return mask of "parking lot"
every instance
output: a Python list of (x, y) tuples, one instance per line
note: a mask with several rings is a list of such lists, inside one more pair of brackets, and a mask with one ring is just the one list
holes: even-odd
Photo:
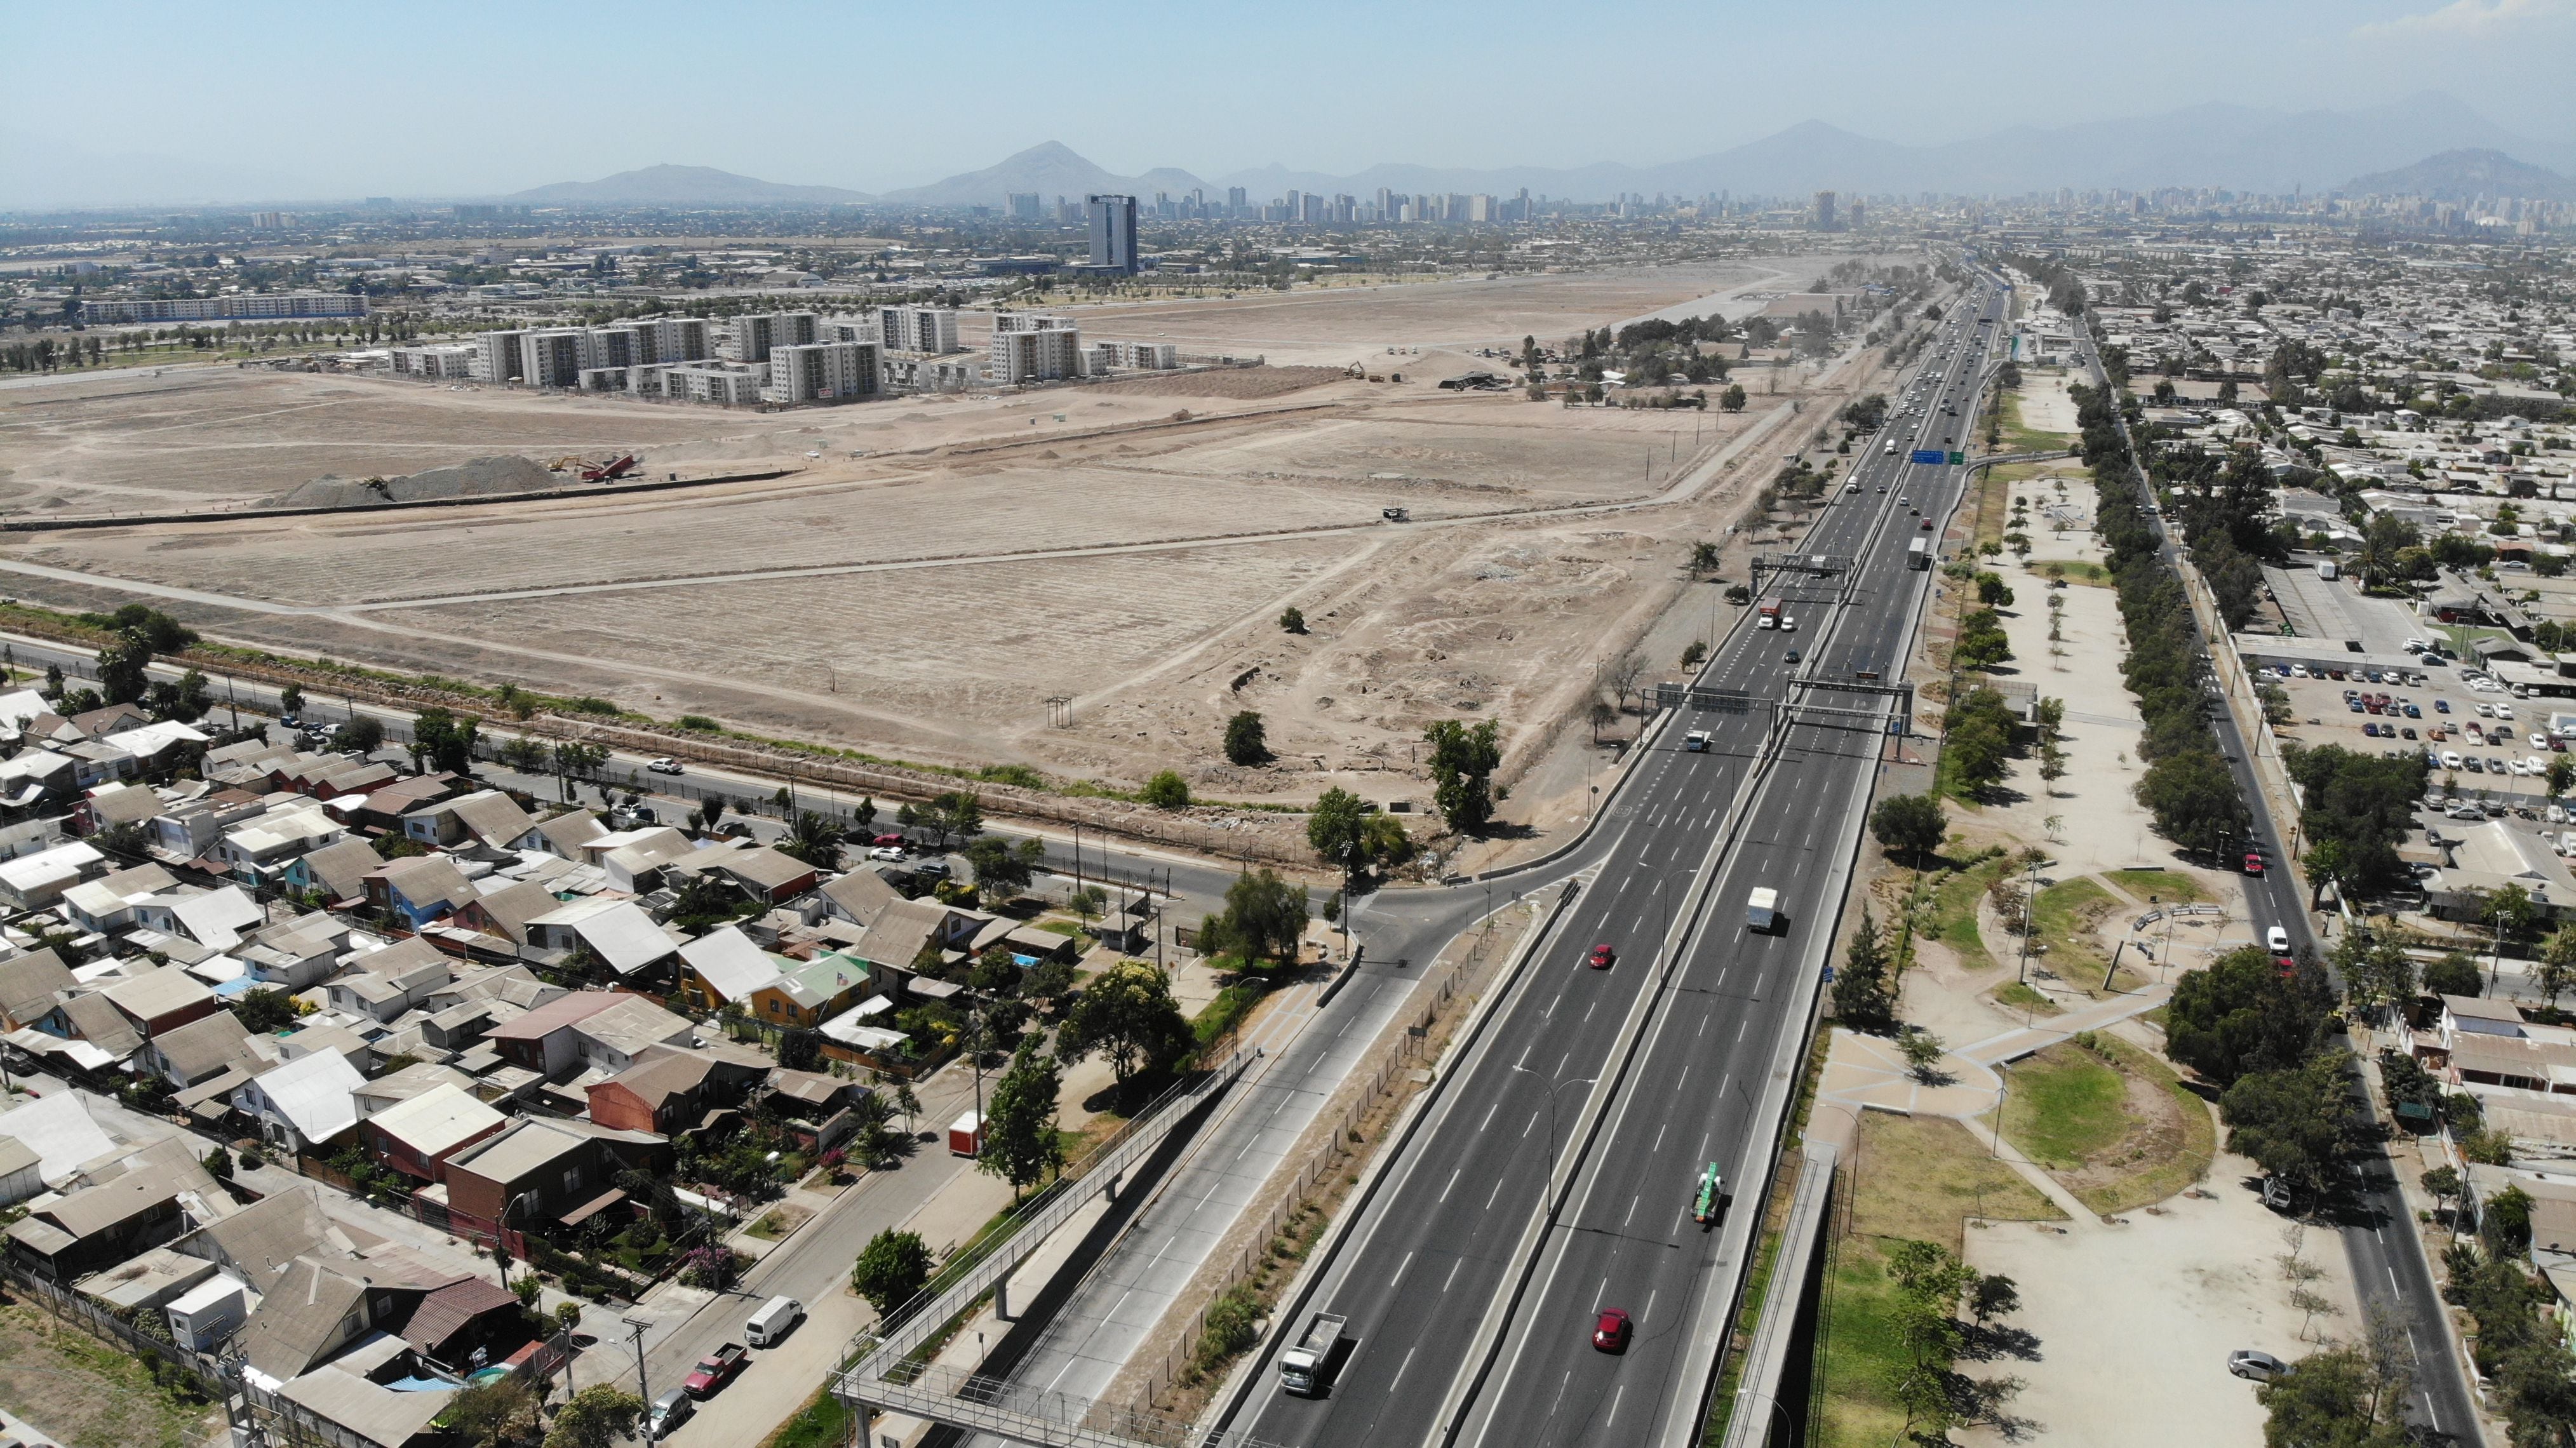
[(2532, 805), (2546, 798), (2550, 764), (2567, 750), (2569, 733), (2576, 733), (2576, 701), (2516, 697), (2483, 673), (2451, 663), (2424, 663), (2419, 667), (2360, 665), (2346, 669), (2275, 663), (2261, 668), (2262, 679), (2289, 695), (2292, 721), (2284, 736), (2308, 748), (2336, 744), (2353, 751), (2387, 754), (2410, 751), (2430, 753), (2434, 767), (2432, 791), (2450, 798)]

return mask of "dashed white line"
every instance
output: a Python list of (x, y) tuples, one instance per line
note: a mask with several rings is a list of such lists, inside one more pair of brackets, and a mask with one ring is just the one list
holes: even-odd
[(1460, 1177), (1463, 1173), (1463, 1165), (1453, 1171), (1453, 1175), (1437, 1200), (1444, 1203)]

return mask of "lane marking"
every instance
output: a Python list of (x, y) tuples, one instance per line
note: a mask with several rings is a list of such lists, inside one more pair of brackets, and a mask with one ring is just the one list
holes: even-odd
[(1453, 1175), (1437, 1200), (1444, 1203), (1460, 1177), (1463, 1173), (1463, 1165), (1453, 1171)]
[(1477, 1129), (1479, 1134), (1483, 1133), (1490, 1124), (1493, 1117), (1499, 1108), (1499, 1099), (1490, 1104), (1488, 1111)]
[(1390, 1380), (1388, 1391), (1390, 1395), (1394, 1392), (1411, 1363), (1419, 1347), (1418, 1342), (1414, 1347), (1409, 1348), (1404, 1360), (1394, 1378)]

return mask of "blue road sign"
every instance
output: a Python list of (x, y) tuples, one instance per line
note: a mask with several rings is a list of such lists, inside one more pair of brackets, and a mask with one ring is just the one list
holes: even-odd
[(1915, 464), (1944, 465), (1950, 460), (1948, 452), (1936, 449), (1916, 449), (1911, 452), (1910, 461)]

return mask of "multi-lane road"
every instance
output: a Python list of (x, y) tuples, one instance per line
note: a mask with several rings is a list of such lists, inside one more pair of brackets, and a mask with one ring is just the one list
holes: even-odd
[[(1667, 727), (1578, 857), (1529, 873), (1529, 883), (1570, 871), (1588, 883), (1451, 1074), (1436, 1104), (1318, 1279), (1305, 1305), (1346, 1315), (1348, 1354), (1327, 1397), (1280, 1395), (1266, 1354), (1234, 1425), (1265, 1441), (1309, 1445), (1694, 1441), (1736, 1277), (1732, 1257), (1746, 1233), (1705, 1231), (1691, 1220), (1692, 1185), (1711, 1161), (1733, 1182), (1756, 1177), (1773, 1143), (1764, 1099), (1784, 1042), (1804, 1036), (1815, 1000), (1817, 950), (1830, 936), (1885, 738), (1857, 719), (1790, 722), (1773, 741), (1773, 708), (1794, 673), (1836, 682), (1863, 670), (1898, 679), (1929, 574), (1908, 569), (1907, 551), (1957, 498), (1955, 469), (1912, 464), (1910, 446), (1948, 447), (1967, 433), (2001, 291), (1982, 282), (1953, 310), (1900, 415), (1877, 438), (1798, 551), (1849, 561), (1831, 575), (1782, 585), (1795, 633), (1739, 626), (1697, 682), (1746, 697), (1746, 712), (1700, 712), (1688, 722), (1714, 735), (1707, 752), (1685, 751), (1679, 726)], [(1636, 1335), (1624, 1354), (1598, 1353), (1589, 1341), (1596, 1311), (1609, 1306), (1631, 1313)], [(1775, 934), (1748, 930), (1745, 902), (1756, 886), (1777, 890), (1787, 926)], [(1832, 693), (1818, 700), (1865, 711), (1876, 696)], [(1585, 965), (1596, 944), (1616, 954), (1606, 971)]]
[[(2447, 1438), (2474, 1443), (2480, 1439), (2467, 1382), (2449, 1338), (2444, 1312), (2413, 1217), (2384, 1156), (2358, 1171), (2341, 1233), (2364, 1313), (2386, 1310), (2404, 1323), (2419, 1365), (2417, 1389), (2409, 1409), (2410, 1420)], [(2258, 937), (2275, 925), (2285, 929), (2298, 953), (2322, 955), (2301, 882), (2293, 870), (2280, 867), (2243, 880), (2251, 928)], [(2250, 829), (2263, 856), (2278, 863), (2289, 860), (2233, 712), (2221, 706), (2209, 714), (2241, 795), (2249, 803)], [(2158, 518), (2152, 519), (2167, 566), (2181, 571), (2175, 541)], [(2354, 1092), (2355, 1113), (2375, 1125), (2379, 1116), (2365, 1088)], [(2089, 347), (2083, 359), (2096, 387), (2108, 383)]]

